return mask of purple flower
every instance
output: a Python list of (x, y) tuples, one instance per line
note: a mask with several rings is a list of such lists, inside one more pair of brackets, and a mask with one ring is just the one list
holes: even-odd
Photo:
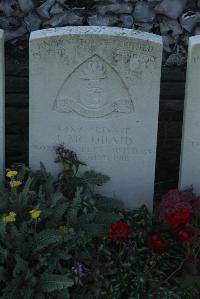
[(76, 261), (71, 269), (73, 273), (80, 277), (83, 277), (84, 276), (84, 272), (83, 265), (81, 263), (77, 262)]
[(76, 158), (76, 154), (72, 151), (68, 149), (65, 148), (64, 144), (58, 144), (60, 145), (56, 146), (55, 150), (57, 155), (61, 156), (63, 158), (69, 160), (74, 159)]
[(65, 147), (64, 149), (64, 144), (60, 144), (55, 147), (56, 154), (61, 155), (64, 151)]

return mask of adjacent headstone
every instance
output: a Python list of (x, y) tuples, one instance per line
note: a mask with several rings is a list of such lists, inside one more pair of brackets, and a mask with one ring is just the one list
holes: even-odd
[(199, 83), (200, 75), (200, 36), (190, 37), (189, 44), (188, 61), (187, 68), (186, 89), (185, 100), (184, 119), (183, 123), (182, 146), (181, 162), (180, 167), (180, 172), (179, 185), (181, 189), (192, 187), (194, 188), (194, 192), (200, 195), (200, 81)]
[(102, 193), (123, 200), (128, 207), (134, 208), (146, 203), (151, 208), (153, 196), (159, 99), (162, 46), (161, 37), (128, 29), (90, 26), (92, 27), (69, 27), (43, 30), (32, 33), (30, 41), (30, 166), (37, 170), (40, 160), (46, 165), (47, 169), (56, 174), (58, 170), (54, 162), (55, 154), (53, 148), (56, 144), (64, 142), (67, 147), (77, 153), (80, 159), (87, 163), (89, 168), (110, 176), (111, 181), (101, 189)]
[(2, 30), (0, 30), (0, 177), (1, 179), (4, 175), (4, 171), (5, 155), (5, 124), (4, 120), (5, 114), (5, 92), (4, 73), (5, 75), (4, 66), (4, 31)]

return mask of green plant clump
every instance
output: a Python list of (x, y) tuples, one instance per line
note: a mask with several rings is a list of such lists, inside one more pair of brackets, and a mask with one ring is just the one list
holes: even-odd
[(187, 299), (200, 297), (200, 265), (199, 254), (200, 250), (199, 231), (200, 224), (199, 209), (199, 200), (190, 192), (182, 192), (174, 189), (164, 196), (155, 214), (151, 215), (145, 206), (135, 211), (126, 210), (120, 201), (100, 195), (98, 189), (110, 179), (106, 176), (92, 171), (80, 172), (80, 167), (84, 168), (85, 164), (79, 161), (75, 153), (66, 149), (62, 144), (56, 148), (56, 163), (62, 164), (62, 170), (56, 180), (41, 163), (41, 170), (34, 172), (24, 166), (13, 167), (7, 171), (7, 181), (6, 185), (2, 183), (0, 190), (0, 298), (7, 299), (48, 299), (65, 299), (69, 298), (76, 299), (141, 299), (174, 298)]

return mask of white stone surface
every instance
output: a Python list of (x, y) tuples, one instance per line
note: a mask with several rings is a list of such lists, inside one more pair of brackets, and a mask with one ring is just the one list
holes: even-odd
[(179, 188), (184, 189), (193, 186), (194, 190), (196, 194), (200, 195), (200, 81), (200, 36), (190, 37), (189, 44), (188, 60), (187, 69), (186, 87), (185, 100), (184, 119), (183, 123), (182, 144), (182, 151), (181, 158), (180, 169)]
[(128, 207), (134, 208), (146, 203), (151, 208), (153, 197), (158, 115), (162, 46), (161, 37), (150, 34), (127, 29), (104, 27), (64, 27), (33, 32), (30, 39), (30, 162), (30, 166), (37, 170), (40, 160), (46, 165), (47, 169), (56, 174), (59, 168), (53, 162), (55, 155), (53, 148), (56, 144), (64, 142), (67, 147), (77, 153), (80, 159), (86, 162), (89, 168), (110, 176), (111, 180), (100, 192), (118, 198), (124, 201)]
[(4, 66), (4, 31), (2, 30), (0, 30), (0, 177), (1, 179), (4, 175), (5, 154), (5, 109), (5, 85), (4, 81), (5, 79), (4, 73), (5, 75)]

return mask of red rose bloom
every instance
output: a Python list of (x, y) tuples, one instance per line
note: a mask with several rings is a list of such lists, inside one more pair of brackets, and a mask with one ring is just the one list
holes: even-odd
[(196, 230), (194, 228), (190, 227), (182, 227), (176, 230), (177, 237), (179, 238), (179, 240), (185, 243), (189, 243), (190, 242), (195, 238), (196, 234)]
[(111, 224), (111, 230), (107, 235), (110, 240), (114, 240), (119, 242), (122, 243), (127, 243), (128, 241), (128, 239), (132, 233), (133, 232), (132, 229), (127, 223), (123, 222), (119, 222)]
[(163, 196), (157, 208), (157, 212), (158, 216), (162, 223), (166, 226), (168, 226), (167, 219), (166, 219), (168, 215), (172, 213), (183, 208), (190, 210), (192, 214), (195, 214), (200, 208), (200, 202), (199, 198), (195, 197), (190, 191), (170, 190), (168, 193)]
[(155, 235), (150, 236), (148, 242), (149, 248), (152, 250), (156, 253), (162, 253), (166, 251), (167, 247), (166, 241), (159, 235), (155, 234)]
[(166, 217), (166, 222), (169, 227), (173, 229), (175, 229), (180, 226), (183, 225), (184, 225), (190, 222), (192, 218), (192, 211), (187, 208), (181, 208), (167, 214)]

